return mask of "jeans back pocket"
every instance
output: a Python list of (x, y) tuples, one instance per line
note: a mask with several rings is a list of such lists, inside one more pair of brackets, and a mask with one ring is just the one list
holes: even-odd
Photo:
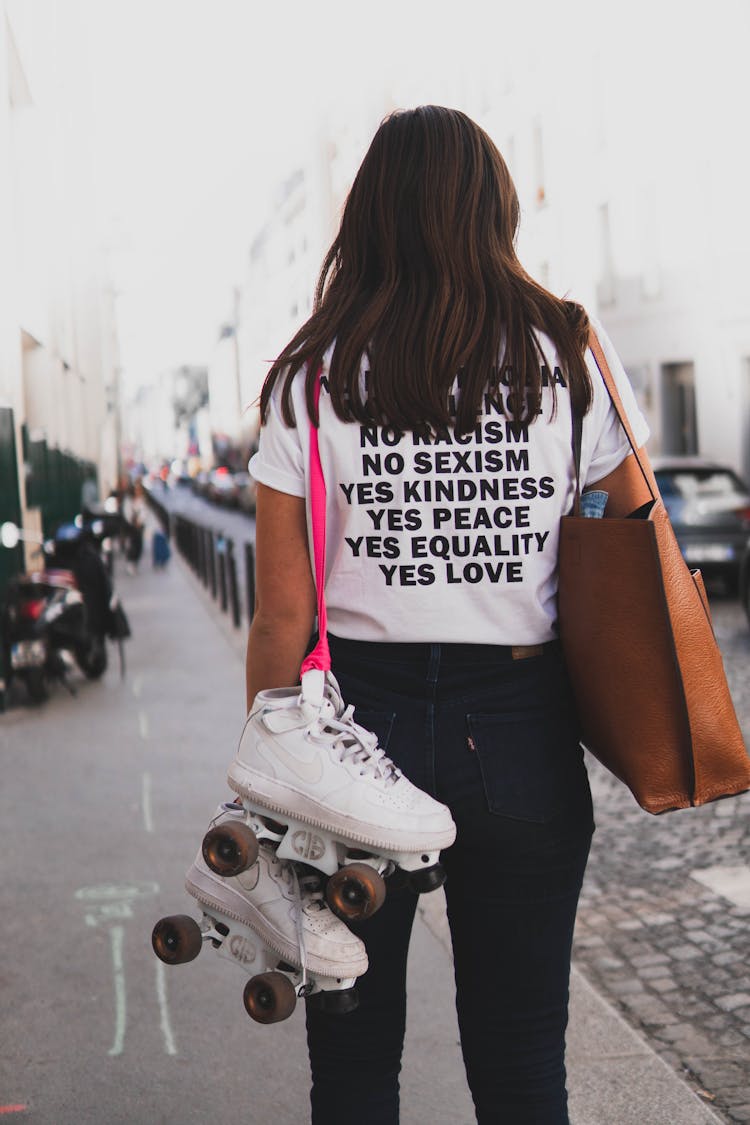
[(520, 820), (542, 823), (551, 820), (565, 807), (588, 792), (588, 782), (575, 718), (555, 708), (539, 708), (501, 714), (475, 713), (466, 715), (471, 747), (476, 752), (489, 810), (496, 814)]

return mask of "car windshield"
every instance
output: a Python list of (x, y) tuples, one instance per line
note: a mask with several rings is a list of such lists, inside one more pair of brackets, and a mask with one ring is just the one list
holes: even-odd
[(717, 469), (686, 469), (684, 470), (658, 470), (655, 474), (662, 497), (679, 497), (686, 500), (728, 496), (747, 491), (739, 479), (729, 471)]

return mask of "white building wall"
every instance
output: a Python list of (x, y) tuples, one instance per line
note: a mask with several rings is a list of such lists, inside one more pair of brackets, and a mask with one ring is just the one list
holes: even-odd
[(239, 348), (237, 331), (234, 325), (228, 324), (223, 327), (215, 345), (208, 369), (209, 412), (211, 429), (214, 434), (227, 436), (234, 444), (241, 440), (244, 427), (239, 380)]
[[(99, 247), (90, 138), (82, 131), (68, 126), (89, 111), (78, 63), (74, 72), (69, 63), (72, 47), (81, 34), (74, 11), (47, 0), (30, 5), (14, 0), (0, 2), (0, 231), (5, 233), (0, 272), (0, 396), (13, 397), (19, 423), (25, 422), (34, 436), (44, 436), (49, 444), (98, 465), (102, 493), (116, 484), (118, 451), (117, 350), (114, 308), (104, 255)], [(10, 109), (5, 93), (10, 83)]]
[(6, 249), (0, 256), (0, 406), (12, 407), (18, 420), (22, 407), (22, 364), (18, 309), (18, 295), (14, 248), (15, 236), (15, 199), (13, 165), (11, 160), (13, 116), (28, 95), (25, 79), (20, 69), (10, 27), (4, 11), (0, 5), (0, 245)]
[[(502, 50), (495, 68), (454, 84), (439, 100), (462, 108), (487, 129), (508, 162), (522, 203), (518, 253), (529, 273), (559, 295), (578, 300), (602, 320), (626, 366), (652, 430), (651, 452), (663, 451), (666, 433), (662, 370), (666, 363), (694, 363), (699, 453), (729, 462), (750, 477), (750, 213), (746, 198), (750, 175), (750, 148), (745, 142), (750, 73), (744, 57), (750, 37), (750, 7), (725, 0), (714, 9), (690, 10), (641, 4), (618, 14), (594, 5), (580, 24), (578, 43), (572, 42), (566, 8), (544, 13), (544, 35), (538, 35), (538, 13), (528, 15), (535, 51)], [(322, 257), (336, 229), (348, 187), (380, 118), (392, 107), (425, 101), (424, 90), (404, 83), (377, 106), (345, 106), (302, 169), (264, 225), (253, 248), (242, 303), (241, 331), (249, 361), (242, 369), (242, 401), (255, 399), (269, 363), (304, 321)], [(307, 234), (309, 260), (291, 259), (291, 251)], [(720, 43), (721, 66), (707, 56)]]
[[(667, 14), (654, 9), (648, 37), (640, 34), (637, 20), (623, 23), (614, 34), (604, 26), (602, 12), (581, 30), (581, 56), (571, 53), (565, 66), (554, 55), (555, 32), (552, 26), (533, 63), (521, 70), (506, 58), (501, 82), (490, 83), (482, 98), (466, 109), (488, 129), (508, 161), (523, 208), (518, 253), (531, 274), (558, 294), (572, 296), (601, 318), (624, 361), (652, 430), (651, 453), (664, 452), (667, 432), (662, 374), (665, 365), (685, 362), (694, 364), (698, 451), (750, 474), (750, 214), (746, 197), (750, 174), (750, 150), (744, 141), (750, 93), (750, 73), (742, 57), (750, 35), (750, 8), (722, 4), (716, 11), (694, 12), (669, 31)], [(721, 68), (708, 66), (707, 46), (718, 34), (723, 42)], [(674, 51), (665, 57), (664, 43), (673, 41)], [(559, 82), (543, 80), (556, 72)]]

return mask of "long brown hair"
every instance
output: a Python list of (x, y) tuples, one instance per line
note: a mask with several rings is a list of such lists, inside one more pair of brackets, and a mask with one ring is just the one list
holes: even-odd
[[(544, 357), (533, 329), (546, 333), (555, 346), (577, 412), (582, 414), (591, 406), (592, 386), (584, 359), (589, 318), (579, 305), (559, 299), (529, 277), (518, 260), (514, 244), (519, 222), (519, 200), (505, 162), (489, 136), (462, 112), (436, 106), (394, 112), (382, 122), (360, 167), (344, 208), (340, 229), (324, 261), (317, 286), (313, 313), (280, 354), (266, 378), (261, 395), (261, 418), (266, 418), (269, 396), (283, 374), (282, 413), (287, 425), (295, 425), (290, 396), (293, 377), (307, 363), (306, 390), (308, 413), (317, 422), (313, 396), (314, 375), (327, 349), (336, 342), (327, 378), (333, 407), (341, 420), (388, 425), (400, 430), (444, 432), (453, 423), (460, 434), (472, 431), (487, 393), (517, 421), (531, 421), (540, 414)], [(368, 356), (370, 375), (364, 395), (359, 372), (363, 354)], [(457, 374), (460, 379), (456, 418), (451, 417), (450, 395)]]

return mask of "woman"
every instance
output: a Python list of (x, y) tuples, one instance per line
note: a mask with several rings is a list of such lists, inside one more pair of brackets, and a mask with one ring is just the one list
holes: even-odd
[[(461, 112), (428, 105), (384, 120), (356, 176), (335, 241), (322, 267), (314, 313), (274, 363), (262, 391), (262, 439), (251, 469), (257, 480), (257, 610), (247, 648), (248, 705), (260, 689), (295, 683), (314, 622), (315, 598), (309, 550), (308, 418), (316, 421), (328, 494), (326, 591), (333, 670), (360, 723), (378, 732), (381, 744), (410, 780), (448, 805), (458, 828), (456, 843), (443, 856), (462, 1049), (478, 1121), (546, 1125), (567, 1122), (564, 1051), (571, 945), (576, 907), (593, 829), (591, 801), (572, 700), (556, 635), (557, 526), (572, 502), (571, 409), (583, 416), (582, 481), (609, 494), (607, 515), (623, 515), (648, 499), (627, 461), (628, 447), (586, 344), (590, 325), (583, 308), (550, 295), (523, 271), (514, 249), (520, 209), (509, 172), (490, 138)], [(360, 1007), (345, 1018), (308, 1011), (314, 1123), (397, 1123), (398, 1080), (405, 1019), (405, 967), (416, 897), (391, 887), (380, 913), (354, 929), (366, 944), (370, 967), (359, 983)], [(600, 333), (640, 444), (648, 432), (618, 359)], [(321, 370), (320, 418), (315, 414), (313, 378)]]
[(123, 505), (123, 519), (125, 536), (126, 558), (126, 568), (128, 573), (132, 575), (136, 573), (143, 549), (145, 518), (145, 494), (142, 482), (139, 478), (126, 495)]

